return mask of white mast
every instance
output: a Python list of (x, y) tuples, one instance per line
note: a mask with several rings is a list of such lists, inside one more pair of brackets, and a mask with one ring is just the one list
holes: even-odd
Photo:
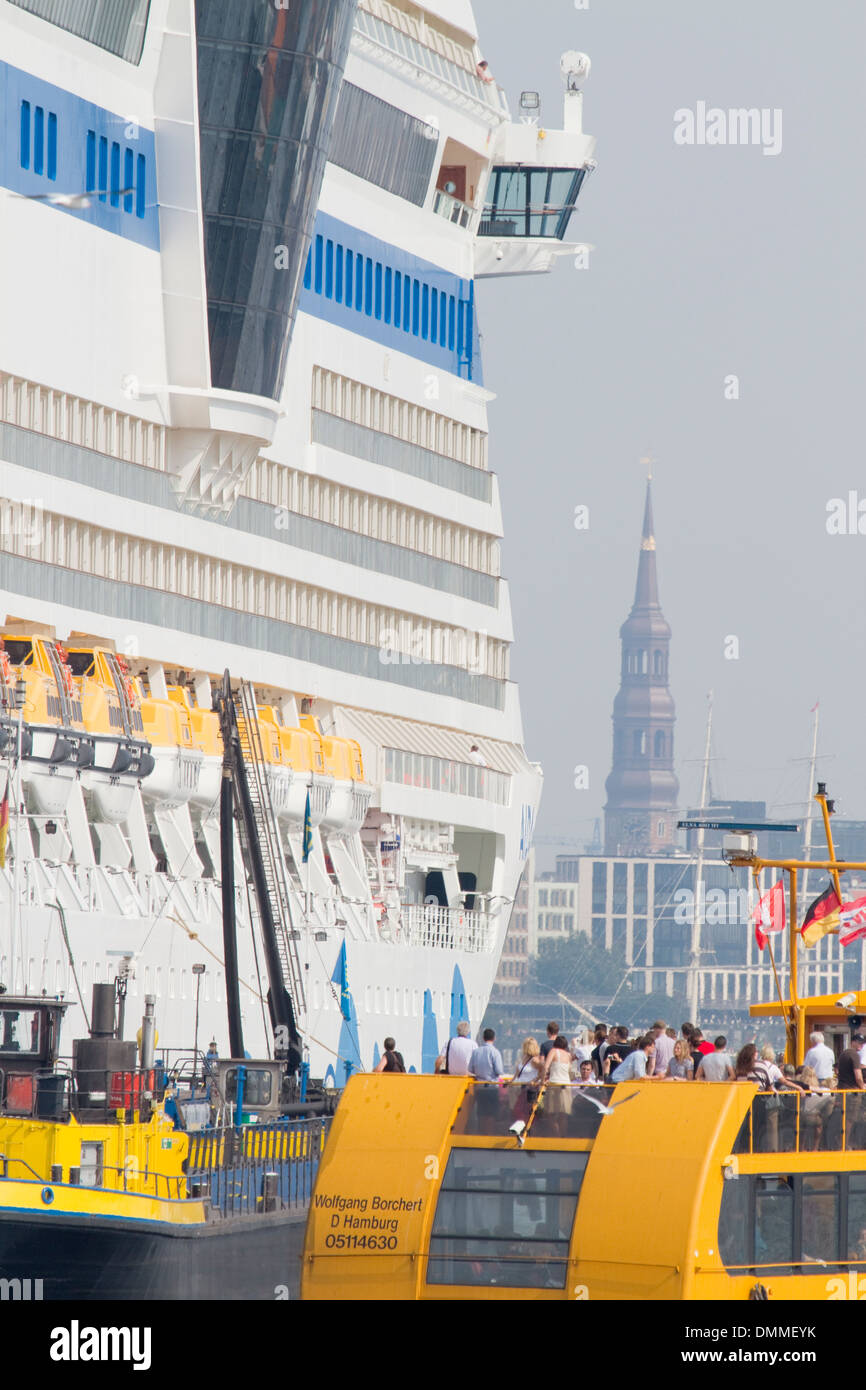
[[(817, 701), (813, 711), (812, 745), (809, 772), (809, 783), (807, 791), (806, 818), (803, 846), (803, 860), (810, 860), (812, 833), (812, 801), (815, 790), (815, 778), (819, 712), (819, 706)], [(805, 901), (808, 885), (808, 870), (803, 870), (802, 892)]]
[[(692, 932), (688, 986), (688, 996), (692, 1020), (697, 1027), (699, 1020), (700, 992), (701, 925), (703, 910), (703, 870), (705, 830), (701, 827), (698, 831), (694, 902), (692, 920)], [(705, 747), (702, 777), (700, 807), (701, 819), (706, 809), (709, 780), (713, 698), (713, 692), (709, 691), (707, 696), (708, 704)]]

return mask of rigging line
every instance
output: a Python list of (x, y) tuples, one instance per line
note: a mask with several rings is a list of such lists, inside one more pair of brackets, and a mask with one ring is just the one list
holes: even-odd
[[(201, 949), (211, 956), (221, 967), (225, 969), (224, 961), (209, 947), (201, 939), (198, 933), (194, 932), (183, 920), (174, 915), (168, 915), (166, 920), (174, 923), (183, 929), (191, 940), (197, 941)], [(352, 1059), (344, 1056), (337, 1050), (326, 1044), (320, 1039), (311, 1034), (308, 1034), (309, 1039), (341, 1061), (347, 1061), (354, 1065)], [(241, 978), (238, 982), (264, 1005), (264, 999), (260, 992), (256, 991), (247, 981)], [(358, 1062), (362, 1061), (359, 1052)]]
[[(653, 903), (653, 927), (656, 927), (663, 912), (670, 904), (672, 896), (677, 890), (687, 869), (693, 865), (697, 855), (693, 854), (683, 868), (678, 879), (671, 889), (666, 900), (658, 911), (656, 910), (655, 897)], [(605, 1012), (612, 1008), (629, 975), (634, 967), (634, 962), (632, 967), (626, 969), (613, 997), (607, 1006)], [(646, 949), (649, 938), (637, 953), (639, 957)]]
[[(173, 886), (180, 880), (177, 874), (171, 882), (172, 885), (154, 917), (150, 927), (136, 954), (138, 957), (146, 946), (159, 920), (166, 909), (172, 896)], [(195, 839), (188, 850), (180, 866), (181, 872), (195, 850)], [(219, 795), (213, 801), (207, 813), (202, 819), (210, 819), (219, 802)]]
[(75, 983), (80, 1005), (83, 1013), (88, 1032), (91, 1033), (91, 1026), (77, 974), (68, 934), (64, 909), (58, 901), (46, 905), (56, 909), (59, 913), (62, 933), (70, 964), (71, 971)]
[(269, 1057), (270, 1057), (270, 1039), (265, 1010), (265, 1002), (257, 947), (255, 926), (252, 911), (250, 887), (250, 882), (245, 870), (244, 872), (248, 917), (252, 941), (256, 973), (259, 989), (259, 995), (264, 1033)]

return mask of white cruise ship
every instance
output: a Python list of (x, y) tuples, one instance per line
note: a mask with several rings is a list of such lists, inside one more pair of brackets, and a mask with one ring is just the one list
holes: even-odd
[[(542, 777), (524, 753), (517, 690), (509, 679), (510, 609), (499, 565), (501, 518), (497, 480), (488, 463), (487, 406), (473, 296), (477, 277), (542, 273), (569, 251), (568, 226), (595, 144), (581, 129), (583, 55), (566, 55), (564, 128), (540, 130), (527, 93), (515, 122), (483, 62), (468, 0), (0, 0), (0, 305), (0, 498), (0, 786), (8, 785), (8, 836), (0, 883), (0, 985), (72, 1000), (71, 1037), (94, 982), (117, 979), (133, 1032), (147, 994), (155, 995), (161, 1047), (227, 1046), (219, 825), (221, 742), (212, 700), (226, 668), (245, 691), (246, 728), (260, 755), (283, 864), (283, 959), (311, 1074), (341, 1085), (349, 1071), (374, 1066), (390, 1033), (410, 1068), (427, 1068), (458, 1019), (481, 1023), (532, 832)], [(236, 894), (244, 1045), (256, 1056), (271, 1046), (266, 963), (239, 848)]]

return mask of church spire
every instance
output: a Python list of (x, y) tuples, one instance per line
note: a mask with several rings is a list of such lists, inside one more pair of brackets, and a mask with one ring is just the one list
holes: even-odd
[(621, 683), (613, 707), (614, 743), (612, 770), (606, 782), (605, 851), (608, 855), (654, 854), (671, 852), (675, 845), (676, 808), (679, 788), (673, 765), (675, 709), (668, 683), (670, 628), (662, 612), (659, 597), (652, 501), (651, 466), (648, 472), (634, 605), (620, 631), (622, 648)]

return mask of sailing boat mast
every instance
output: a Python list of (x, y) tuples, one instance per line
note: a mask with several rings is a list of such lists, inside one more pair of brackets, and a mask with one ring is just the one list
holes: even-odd
[[(704, 905), (703, 874), (705, 830), (701, 827), (698, 831), (694, 903), (692, 918), (692, 932), (688, 989), (690, 1012), (696, 1027), (698, 1023), (700, 995), (701, 928)], [(713, 704), (713, 692), (709, 691), (708, 698), (707, 725), (701, 787), (700, 809), (701, 819), (707, 807)]]
[[(812, 812), (813, 790), (815, 783), (815, 777), (819, 713), (819, 706), (817, 701), (813, 711), (812, 745), (809, 769), (809, 779), (807, 791), (807, 813), (804, 836), (803, 849), (803, 860), (807, 862), (810, 858), (812, 835)], [(803, 873), (802, 890), (805, 899), (808, 889), (808, 869)]]

